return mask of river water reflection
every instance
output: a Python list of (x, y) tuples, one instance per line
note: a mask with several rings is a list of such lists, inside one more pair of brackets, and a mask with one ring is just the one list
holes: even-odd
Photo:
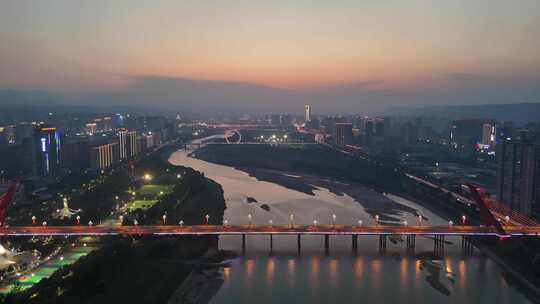
[[(373, 302), (390, 303), (530, 303), (528, 299), (507, 282), (500, 267), (477, 251), (474, 255), (462, 254), (460, 237), (447, 237), (444, 255), (434, 256), (434, 240), (418, 236), (414, 252), (408, 251), (404, 240), (397, 238), (388, 241), (386, 251), (379, 251), (379, 237), (365, 236), (359, 238), (357, 255), (351, 254), (351, 236), (331, 236), (329, 255), (325, 254), (323, 236), (303, 236), (301, 252), (298, 256), (296, 236), (273, 236), (273, 256), (269, 254), (269, 236), (247, 236), (246, 256), (235, 259), (230, 267), (223, 270), (224, 283), (211, 303), (328, 303)], [(315, 219), (322, 223), (331, 223), (331, 214), (336, 214), (340, 224), (355, 224), (359, 219), (366, 223), (373, 223), (373, 218), (364, 208), (361, 201), (320, 188), (310, 195), (271, 183), (259, 181), (243, 172), (230, 167), (213, 164), (190, 157), (185, 151), (178, 151), (171, 156), (170, 163), (194, 168), (222, 185), (227, 205), (224, 218), (232, 224), (248, 223), (247, 215), (251, 213), (253, 223), (266, 224), (270, 219), (275, 223), (288, 223), (289, 214), (295, 214), (295, 223), (310, 224)], [(439, 225), (447, 222), (418, 205), (397, 197), (375, 194), (366, 189), (366, 198), (380, 199), (380, 204), (397, 202), (413, 208), (426, 219), (426, 224)], [(221, 236), (219, 243), (220, 248), (237, 251), (241, 249), (241, 236)], [(414, 222), (417, 218), (414, 214), (403, 212), (397, 215), (400, 221)], [(260, 207), (266, 203), (268, 211)], [(255, 203), (247, 198), (255, 198)]]

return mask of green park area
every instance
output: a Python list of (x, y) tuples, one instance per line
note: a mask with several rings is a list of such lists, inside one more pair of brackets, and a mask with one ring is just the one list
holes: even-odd
[(162, 185), (152, 184), (148, 184), (143, 186), (137, 191), (137, 194), (144, 196), (157, 196), (167, 194), (171, 192), (172, 190), (173, 185)]
[(128, 208), (127, 206), (128, 211), (132, 211), (137, 209), (141, 209), (145, 210), (150, 208), (155, 205), (158, 201), (159, 200), (136, 200), (128, 204)]

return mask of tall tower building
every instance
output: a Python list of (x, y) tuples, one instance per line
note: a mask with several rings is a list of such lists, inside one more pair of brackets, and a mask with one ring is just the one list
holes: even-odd
[(127, 140), (126, 141), (126, 153), (128, 158), (134, 157), (138, 154), (139, 150), (138, 145), (137, 132), (135, 131), (128, 131), (126, 135)]
[(515, 141), (505, 141), (497, 147), (497, 185), (498, 199), (510, 208), (526, 215), (530, 215), (539, 211), (540, 203), (540, 145)]
[(34, 175), (39, 176), (48, 176), (56, 174), (60, 163), (60, 149), (61, 145), (59, 133), (55, 127), (51, 127), (42, 125), (35, 127), (32, 140), (32, 169)]
[(307, 105), (306, 103), (305, 108), (305, 122), (310, 122), (311, 120), (311, 109), (310, 105)]
[(118, 131), (119, 143), (119, 156), (120, 160), (126, 159), (128, 157), (127, 140), (128, 132), (126, 129), (122, 129)]
[(353, 138), (352, 129), (352, 123), (336, 123), (335, 126), (335, 140), (337, 145), (342, 146), (349, 144), (352, 142), (352, 136)]

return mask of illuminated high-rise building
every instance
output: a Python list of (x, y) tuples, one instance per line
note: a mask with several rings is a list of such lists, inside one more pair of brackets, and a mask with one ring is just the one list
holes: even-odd
[(110, 167), (119, 160), (119, 146), (118, 142), (113, 142), (97, 145), (92, 147), (90, 153), (90, 164), (91, 168), (96, 169), (105, 169)]
[(497, 189), (498, 199), (513, 210), (516, 210), (526, 215), (530, 215), (536, 212), (540, 211), (540, 145), (536, 144), (519, 141), (505, 141), (497, 146)]
[(54, 175), (57, 173), (60, 162), (61, 143), (59, 133), (55, 127), (51, 127), (42, 125), (40, 126), (35, 126), (32, 143), (32, 160), (33, 174), (37, 176), (47, 176)]
[(311, 109), (310, 105), (306, 104), (305, 107), (305, 122), (310, 122), (311, 120)]
[(335, 126), (335, 141), (337, 145), (342, 146), (346, 145), (351, 144), (353, 135), (352, 132), (352, 123), (336, 123)]
[(139, 146), (138, 140), (137, 133), (136, 131), (128, 131), (126, 135), (126, 154), (128, 158), (134, 157), (138, 154), (140, 149)]
[(118, 131), (119, 143), (119, 156), (120, 160), (126, 159), (128, 157), (127, 140), (128, 131), (126, 129), (122, 129)]

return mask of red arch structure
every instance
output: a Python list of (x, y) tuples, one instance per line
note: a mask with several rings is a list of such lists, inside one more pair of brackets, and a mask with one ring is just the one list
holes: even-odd
[(508, 235), (507, 234), (500, 222), (496, 218), (491, 212), (487, 204), (481, 195), (476, 186), (471, 184), (467, 184), (471, 192), (473, 198), (476, 202), (479, 208), (480, 212), (480, 219), (483, 224), (489, 227), (490, 226), (494, 227), (502, 236)]
[(0, 197), (0, 226), (4, 224), (7, 212), (7, 208), (13, 197), (13, 196), (17, 189), (17, 185), (16, 184), (12, 184), (5, 193), (1, 196)]

